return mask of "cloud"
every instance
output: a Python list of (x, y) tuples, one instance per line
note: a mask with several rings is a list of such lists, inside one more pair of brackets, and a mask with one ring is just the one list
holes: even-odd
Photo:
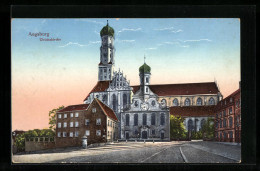
[(187, 40), (181, 41), (185, 43), (188, 42), (195, 42), (206, 41), (211, 42), (213, 40), (207, 39), (199, 39), (195, 40)]
[(121, 29), (119, 32), (118, 30), (118, 34), (126, 31), (139, 31), (143, 29), (141, 28), (134, 29), (128, 28), (125, 28)]
[(156, 47), (153, 47), (149, 48), (145, 48), (145, 50), (156, 50), (158, 48)]
[(88, 45), (94, 44), (101, 43), (101, 41), (89, 41), (89, 43), (87, 44), (82, 44), (75, 42), (70, 42), (62, 46), (58, 46), (62, 48), (72, 45), (75, 45), (79, 47), (90, 46)]
[(168, 27), (164, 28), (155, 29), (153, 30), (160, 31), (169, 31), (173, 33), (183, 32), (183, 30), (179, 29), (177, 30), (173, 27)]
[(117, 40), (120, 42), (127, 42), (128, 43), (135, 42), (135, 40)]
[(105, 25), (105, 23), (104, 22), (94, 21), (96, 20), (82, 19), (75, 19), (75, 21), (89, 22), (92, 23), (101, 25)]

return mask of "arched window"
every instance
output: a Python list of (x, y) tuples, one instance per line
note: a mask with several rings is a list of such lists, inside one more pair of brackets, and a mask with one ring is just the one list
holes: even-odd
[(129, 119), (129, 114), (126, 114), (126, 126), (129, 126), (129, 121), (130, 117)]
[(197, 99), (197, 103), (195, 103), (199, 106), (202, 105), (202, 99), (200, 97)]
[(138, 124), (138, 114), (134, 114), (134, 126), (137, 126)]
[(152, 113), (151, 118), (151, 125), (155, 125), (155, 113)]
[(176, 97), (173, 101), (173, 106), (178, 106), (178, 99)]
[(160, 122), (161, 120), (161, 125), (164, 125), (165, 123), (165, 117), (164, 113), (161, 113), (161, 118)]
[(127, 95), (125, 94), (123, 94), (123, 107), (124, 109), (127, 105)]
[(155, 100), (153, 100), (151, 104), (153, 105), (151, 106), (155, 106)]
[(116, 113), (117, 105), (117, 101), (116, 96), (117, 95), (113, 94), (112, 98), (113, 100), (113, 104), (112, 102), (113, 106), (113, 109)]
[(184, 104), (186, 106), (190, 106), (190, 99), (188, 98), (186, 98)]
[(211, 97), (209, 100), (209, 105), (215, 105), (215, 101), (214, 98)]
[(163, 99), (161, 101), (162, 106), (166, 106), (166, 101), (167, 100)]
[(190, 132), (193, 128), (193, 123), (192, 119), (189, 119), (188, 122), (188, 129)]
[(206, 119), (202, 119), (201, 122), (201, 128), (202, 128), (206, 121), (204, 120)]

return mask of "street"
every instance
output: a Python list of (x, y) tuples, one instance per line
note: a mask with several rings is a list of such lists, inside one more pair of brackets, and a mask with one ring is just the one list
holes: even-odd
[(156, 143), (148, 142), (145, 143), (141, 142), (122, 142), (118, 143), (110, 144), (100, 147), (96, 147), (87, 149), (83, 149), (78, 147), (73, 147), (61, 149), (44, 150), (40, 152), (34, 152), (34, 154), (25, 154), (13, 155), (13, 163), (239, 163), (241, 158), (241, 146), (237, 145), (232, 145), (221, 143), (215, 142), (193, 141), (188, 141), (184, 142), (180, 141), (174, 141), (170, 142), (154, 142)]

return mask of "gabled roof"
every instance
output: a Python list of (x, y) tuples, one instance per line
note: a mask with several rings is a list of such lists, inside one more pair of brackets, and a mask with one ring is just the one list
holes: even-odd
[[(202, 83), (193, 83), (175, 84), (166, 84), (154, 85), (150, 85), (149, 87), (152, 91), (153, 92), (159, 96), (163, 96), (180, 95), (184, 95), (203, 94), (216, 94), (220, 91), (219, 90), (215, 82), (206, 82)], [(139, 90), (140, 86), (131, 86), (133, 89), (133, 93), (135, 93)]]
[(87, 100), (87, 99), (92, 92), (102, 92), (109, 88), (109, 85), (110, 81), (98, 81), (96, 85), (94, 87), (89, 93), (85, 99), (84, 100), (84, 101)]
[(106, 115), (110, 118), (116, 121), (118, 121), (118, 120), (113, 110), (109, 107), (96, 98), (92, 101), (94, 101), (95, 100), (101, 108)]
[(210, 105), (212, 106), (178, 106), (170, 107), (170, 113), (171, 115), (187, 117), (193, 117), (210, 116), (214, 116), (214, 113), (215, 105)]
[(79, 104), (77, 105), (71, 105), (64, 108), (58, 111), (59, 112), (66, 112), (73, 111), (82, 110), (86, 110), (88, 108), (89, 104)]

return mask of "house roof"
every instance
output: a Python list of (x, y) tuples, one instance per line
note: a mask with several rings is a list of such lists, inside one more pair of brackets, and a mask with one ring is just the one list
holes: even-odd
[(116, 121), (118, 121), (118, 120), (113, 110), (106, 105), (96, 98), (95, 99), (96, 101), (107, 116)]
[(87, 99), (92, 92), (102, 92), (106, 90), (108, 87), (109, 89), (109, 85), (110, 81), (98, 81), (96, 85), (94, 87), (89, 93), (84, 100), (84, 101), (87, 100)]
[(213, 106), (178, 106), (170, 107), (170, 114), (173, 115), (178, 116), (191, 117), (189, 116), (193, 117), (198, 116), (196, 117), (205, 116), (214, 116), (214, 113), (215, 105), (211, 105)]
[[(220, 91), (219, 90), (215, 82), (206, 82), (202, 83), (193, 83), (175, 84), (167, 84), (151, 85), (149, 86), (152, 91), (159, 96), (163, 96), (180, 95), (184, 95), (203, 94), (216, 94)], [(140, 86), (139, 85), (137, 86), (132, 86), (133, 90), (133, 93), (135, 93), (139, 90)]]
[(76, 105), (71, 105), (64, 108), (58, 111), (59, 112), (66, 112), (80, 110), (86, 110), (88, 108), (89, 104), (80, 104)]
[[(217, 110), (225, 108), (230, 106), (234, 104), (235, 102), (235, 96), (239, 94), (240, 93), (240, 89), (239, 89), (235, 91), (223, 99), (219, 101), (216, 107)], [(232, 102), (230, 102), (230, 100), (232, 97)], [(226, 100), (226, 105), (225, 103)]]

